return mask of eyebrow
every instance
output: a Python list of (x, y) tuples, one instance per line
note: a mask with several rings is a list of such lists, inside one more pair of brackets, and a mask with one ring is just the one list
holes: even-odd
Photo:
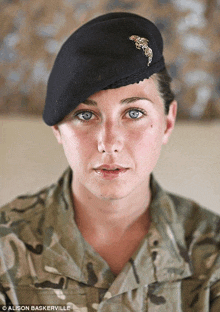
[(135, 102), (141, 100), (145, 100), (150, 101), (150, 99), (143, 97), (130, 97), (132, 98), (127, 98), (120, 101), (121, 104), (127, 104)]
[(87, 105), (97, 106), (97, 102), (93, 100), (86, 99), (86, 100), (81, 103)]
[[(129, 97), (131, 98), (122, 99), (120, 102), (120, 104), (127, 104), (135, 102), (141, 100), (145, 100), (150, 101), (150, 99), (143, 97)], [(81, 103), (87, 105), (97, 106), (97, 102), (93, 100), (87, 99)]]

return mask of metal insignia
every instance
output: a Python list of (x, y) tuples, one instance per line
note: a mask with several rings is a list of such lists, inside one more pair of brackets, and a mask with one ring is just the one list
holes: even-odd
[(148, 45), (149, 40), (145, 38), (137, 36), (138, 35), (133, 35), (128, 38), (133, 41), (134, 41), (137, 49), (141, 49), (141, 47), (144, 52), (145, 56), (149, 57), (148, 58), (148, 65), (147, 63), (148, 67), (152, 61), (153, 56), (153, 52), (151, 48)]

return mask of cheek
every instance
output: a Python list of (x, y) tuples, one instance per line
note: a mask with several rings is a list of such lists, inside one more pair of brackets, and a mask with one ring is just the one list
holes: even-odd
[(70, 163), (72, 161), (80, 163), (84, 158), (88, 158), (90, 154), (92, 147), (92, 141), (90, 136), (89, 133), (80, 131), (73, 131), (72, 129), (68, 129), (65, 131), (65, 135), (62, 136), (62, 142), (64, 151), (67, 158)]
[(160, 145), (162, 144), (163, 134), (163, 126), (157, 123), (151, 122), (145, 127), (141, 127), (129, 132), (128, 141), (132, 142), (132, 144), (134, 144), (140, 147), (143, 146), (155, 146)]
[(150, 123), (148, 127), (146, 129), (142, 128), (137, 131), (133, 131), (130, 135), (130, 140), (128, 141), (130, 145), (130, 150), (134, 152), (136, 156), (137, 164), (148, 164), (154, 166), (156, 163), (159, 157), (162, 145), (163, 135), (163, 128), (160, 126), (153, 124), (155, 123)]

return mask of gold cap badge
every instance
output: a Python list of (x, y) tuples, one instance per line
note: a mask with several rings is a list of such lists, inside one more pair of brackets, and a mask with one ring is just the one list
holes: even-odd
[(145, 56), (149, 57), (148, 58), (148, 65), (147, 63), (148, 67), (152, 61), (153, 56), (153, 52), (151, 48), (148, 45), (149, 40), (145, 38), (137, 36), (138, 35), (133, 35), (128, 38), (136, 43), (135, 44), (135, 45), (137, 49), (141, 49), (141, 47), (144, 52)]

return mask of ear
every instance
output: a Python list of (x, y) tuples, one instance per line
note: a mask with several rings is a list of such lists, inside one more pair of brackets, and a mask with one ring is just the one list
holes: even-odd
[(176, 119), (177, 109), (177, 102), (175, 101), (173, 101), (170, 105), (168, 114), (165, 117), (165, 128), (163, 140), (163, 144), (167, 144), (170, 136), (174, 128), (175, 123)]
[(55, 125), (51, 127), (54, 134), (59, 144), (62, 144), (62, 142), (60, 130), (58, 126), (59, 125)]

